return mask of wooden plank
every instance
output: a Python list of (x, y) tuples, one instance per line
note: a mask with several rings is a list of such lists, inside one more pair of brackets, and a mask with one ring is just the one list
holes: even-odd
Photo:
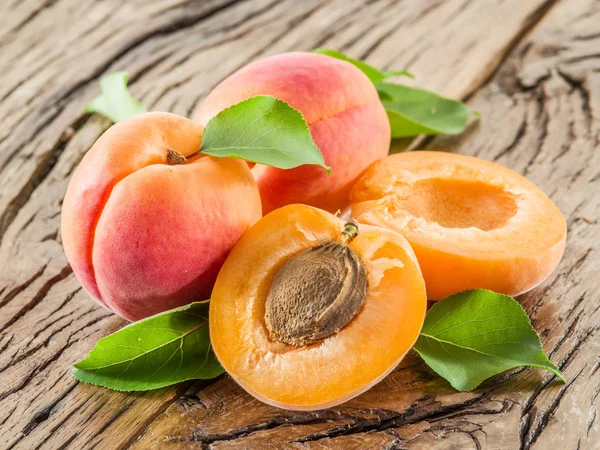
[(489, 84), (472, 98), (470, 105), (481, 112), (482, 120), (459, 138), (442, 138), (431, 141), (428, 148), (459, 152), (497, 161), (526, 175), (552, 197), (568, 219), (568, 243), (565, 256), (554, 278), (521, 298), (552, 359), (560, 366), (569, 381), (562, 385), (550, 374), (531, 369), (519, 369), (493, 379), (471, 393), (453, 392), (446, 383), (434, 376), (414, 356), (379, 385), (343, 406), (320, 412), (294, 413), (269, 407), (249, 397), (228, 376), (204, 390), (191, 391), (155, 420), (133, 448), (196, 448), (201, 445), (212, 448), (362, 448), (492, 448), (497, 449), (600, 448), (600, 427), (597, 416), (600, 405), (600, 316), (598, 276), (600, 251), (596, 244), (600, 217), (600, 108), (600, 60), (598, 56), (600, 9), (597, 1), (571, 0), (558, 5), (529, 39), (518, 47)]
[[(70, 375), (70, 364), (84, 355), (99, 338), (124, 324), (91, 302), (72, 275), (63, 254), (59, 238), (60, 204), (68, 179), (79, 160), (109, 123), (99, 117), (87, 118), (81, 114), (81, 106), (97, 93), (97, 79), (105, 71), (128, 69), (132, 74), (133, 90), (151, 109), (190, 114), (200, 99), (224, 76), (251, 60), (277, 52), (327, 46), (341, 49), (385, 68), (407, 68), (417, 75), (421, 84), (457, 97), (467, 95), (492, 73), (510, 47), (554, 2), (547, 0), (515, 0), (493, 3), (458, 0), (417, 2), (382, 0), (370, 2), (341, 0), (300, 2), (256, 0), (240, 3), (224, 0), (189, 2), (183, 0), (82, 2), (62, 0), (44, 2), (31, 1), (3, 3), (0, 49), (6, 69), (0, 74), (0, 373), (0, 448), (115, 447), (126, 446), (175, 400), (186, 386), (143, 394), (121, 394), (76, 383)], [(212, 436), (266, 422), (250, 437), (259, 439), (261, 432), (275, 434), (284, 421), (296, 423), (300, 438), (324, 432), (330, 426), (337, 430), (346, 419), (333, 410), (331, 417), (316, 416), (303, 426), (304, 416), (263, 410), (225, 377), (200, 395), (225, 394), (216, 404), (233, 404), (253, 408), (261, 414), (231, 418), (227, 429), (215, 422)], [(355, 430), (354, 420), (366, 425), (380, 419), (382, 412), (406, 410), (406, 399), (388, 398), (392, 388), (407, 390), (406, 379), (430, 383), (431, 392), (451, 393), (440, 381), (409, 364), (367, 395), (380, 406), (371, 414), (369, 401), (351, 407), (347, 428)], [(338, 431), (340, 445), (382, 445), (389, 440), (387, 436), (345, 436)], [(192, 393), (175, 403), (173, 408), (203, 409)], [(456, 408), (477, 398), (447, 397), (447, 408)], [(150, 439), (163, 422), (163, 415), (141, 442), (160, 446), (164, 443)], [(433, 407), (423, 404), (415, 419)], [(192, 429), (190, 423), (178, 436), (183, 436)]]

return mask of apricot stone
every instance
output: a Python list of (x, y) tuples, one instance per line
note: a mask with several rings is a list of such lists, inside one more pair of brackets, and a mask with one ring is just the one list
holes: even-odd
[(358, 255), (345, 243), (325, 242), (302, 252), (289, 259), (278, 272), (271, 286), (266, 302), (265, 323), (271, 338), (291, 345), (303, 345), (319, 341), (340, 331), (355, 317), (362, 307), (368, 290), (366, 270)]
[[(211, 298), (209, 315), (211, 343), (220, 362), (233, 378), (252, 395), (269, 404), (286, 409), (313, 410), (335, 406), (363, 392), (384, 378), (399, 362), (413, 345), (419, 335), (426, 312), (425, 285), (415, 256), (407, 241), (397, 232), (360, 223), (354, 237), (346, 237), (344, 220), (322, 210), (304, 205), (289, 205), (269, 213), (247, 231), (233, 249), (220, 272)], [(289, 324), (279, 318), (290, 318)], [(282, 291), (282, 285), (290, 288)]]
[(371, 163), (386, 156), (390, 146), (390, 126), (386, 113), (370, 80), (358, 69), (350, 63), (319, 54), (297, 52), (281, 54), (251, 63), (233, 74), (218, 85), (201, 105), (195, 117), (198, 122), (205, 126), (210, 119), (224, 109), (248, 98), (259, 95), (271, 95), (288, 103), (302, 113), (310, 128), (313, 139), (323, 154), (325, 163), (333, 169), (330, 177), (321, 167), (306, 165), (290, 170), (282, 170), (262, 165), (256, 165), (251, 169), (260, 190), (264, 214), (289, 203), (302, 203), (318, 207), (333, 212), (348, 206), (348, 193), (353, 183)]
[(243, 233), (261, 217), (260, 197), (256, 184), (245, 162), (233, 159), (223, 159), (200, 155), (193, 156), (180, 164), (167, 164), (170, 149), (187, 157), (200, 148), (203, 128), (191, 120), (168, 113), (146, 113), (121, 121), (106, 131), (84, 157), (69, 184), (63, 203), (61, 223), (61, 233), (66, 255), (76, 275), (87, 292), (104, 306), (129, 320), (136, 320), (195, 301), (208, 298), (219, 270), (231, 249)]

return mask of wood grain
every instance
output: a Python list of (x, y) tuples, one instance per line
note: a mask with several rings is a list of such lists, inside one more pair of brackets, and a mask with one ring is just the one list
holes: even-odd
[[(549, 439), (564, 439), (564, 448), (593, 448), (600, 439), (596, 417), (598, 386), (597, 292), (598, 253), (592, 246), (598, 219), (598, 156), (594, 149), (600, 138), (600, 61), (598, 57), (600, 5), (594, 0), (564, 0), (554, 7), (551, 0), (477, 2), (473, 0), (375, 1), (341, 0), (279, 1), (187, 0), (129, 1), (22, 0), (0, 4), (0, 51), (4, 70), (0, 72), (0, 442), (0, 448), (125, 448), (138, 439), (133, 448), (266, 448), (424, 448), (453, 446), (546, 448)], [(100, 74), (125, 69), (131, 72), (132, 90), (149, 108), (187, 115), (220, 79), (253, 59), (284, 51), (324, 47), (340, 49), (384, 68), (403, 68), (415, 73), (419, 84), (458, 97), (472, 96), (471, 103), (485, 118), (458, 140), (438, 139), (429, 145), (497, 160), (526, 174), (552, 196), (569, 219), (569, 244), (556, 279), (522, 298), (555, 361), (561, 363), (571, 384), (557, 385), (548, 375), (529, 370), (514, 371), (470, 394), (457, 394), (412, 357), (374, 389), (340, 408), (316, 413), (294, 413), (272, 409), (250, 398), (225, 376), (210, 385), (190, 384), (149, 393), (125, 394), (77, 383), (70, 375), (70, 365), (89, 351), (98, 339), (125, 324), (90, 301), (72, 274), (63, 254), (59, 234), (61, 200), (73, 168), (109, 123), (99, 116), (83, 116), (82, 105), (97, 94)], [(525, 35), (539, 19), (542, 23), (530, 38)], [(507, 61), (505, 55), (524, 39)]]
[(321, 412), (299, 414), (271, 408), (249, 397), (227, 376), (207, 389), (189, 392), (153, 423), (133, 448), (210, 448), (485, 448), (583, 448), (599, 448), (600, 428), (596, 421), (600, 388), (598, 279), (593, 279), (598, 270), (598, 249), (592, 246), (600, 217), (600, 190), (600, 156), (596, 150), (600, 133), (600, 62), (592, 47), (580, 42), (594, 32), (594, 22), (600, 20), (600, 10), (586, 15), (593, 3), (582, 0), (558, 5), (529, 39), (518, 47), (490, 83), (471, 99), (470, 105), (481, 112), (483, 119), (458, 139), (435, 139), (428, 148), (464, 153), (498, 161), (526, 175), (551, 196), (569, 220), (569, 241), (564, 259), (553, 279), (521, 298), (554, 361), (558, 363), (569, 381), (563, 385), (553, 375), (532, 369), (522, 369), (497, 377), (472, 393), (454, 393), (445, 382), (430, 374), (422, 363), (413, 357), (375, 388), (340, 407)]

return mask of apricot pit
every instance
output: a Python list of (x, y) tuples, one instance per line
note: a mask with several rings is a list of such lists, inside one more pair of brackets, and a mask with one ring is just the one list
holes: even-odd
[[(366, 270), (360, 259), (352, 249), (344, 243), (327, 242), (307, 250), (289, 259), (276, 275), (266, 300), (265, 323), (272, 339), (292, 345), (302, 345), (315, 342), (335, 334), (343, 328), (356, 316), (363, 304), (367, 291), (367, 281)], [(358, 227), (351, 223), (346, 225), (346, 236), (357, 233)], [(348, 228), (356, 231), (347, 232)]]

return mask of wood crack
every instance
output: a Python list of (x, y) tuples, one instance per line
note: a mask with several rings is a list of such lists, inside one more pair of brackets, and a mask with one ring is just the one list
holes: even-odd
[(586, 128), (589, 135), (592, 135), (592, 127), (594, 116), (591, 105), (590, 92), (586, 85), (585, 80), (577, 79), (559, 68), (557, 68), (557, 74), (575, 91), (579, 93), (582, 101), (582, 112), (584, 113), (586, 120)]
[(484, 395), (471, 401), (456, 405), (446, 408), (442, 408), (433, 412), (419, 416), (418, 414), (413, 418), (406, 420), (406, 414), (401, 414), (395, 417), (389, 419), (372, 422), (364, 419), (365, 424), (361, 423), (344, 427), (338, 430), (331, 430), (321, 433), (317, 433), (300, 438), (293, 441), (300, 443), (318, 441), (324, 439), (361, 433), (375, 432), (379, 432), (394, 428), (402, 427), (415, 424), (423, 421), (430, 422), (435, 422), (444, 419), (456, 418), (473, 414), (482, 415), (491, 415), (500, 414), (508, 408), (508, 403), (503, 403), (502, 409), (465, 409), (465, 406), (472, 406), (481, 405)]
[(544, 106), (544, 100), (545, 96), (542, 89), (539, 89), (536, 97), (536, 101), (538, 106), (538, 120), (541, 120), (541, 130), (536, 140), (536, 145), (534, 154), (531, 156), (522, 172), (525, 177), (530, 172), (532, 167), (540, 153), (542, 152), (548, 132), (548, 127), (550, 119), (549, 115)]
[(563, 357), (564, 363), (563, 361), (560, 365), (561, 372), (565, 368), (569, 366), (574, 357), (580, 350), (583, 344), (600, 329), (600, 325), (587, 330), (586, 334), (581, 337), (577, 339), (576, 344), (572, 347), (564, 358)]
[[(317, 412), (317, 417), (281, 418), (254, 424), (233, 430), (227, 433), (212, 435), (199, 435), (195, 433), (188, 439), (195, 442), (200, 442), (203, 448), (207, 448), (210, 444), (221, 441), (229, 441), (248, 436), (255, 432), (293, 425), (309, 425), (329, 423), (333, 418), (337, 421), (350, 421), (351, 424), (333, 428), (324, 432), (305, 436), (291, 441), (297, 443), (302, 443), (366, 432), (377, 432), (417, 423), (424, 420), (433, 421), (438, 419), (474, 413), (479, 414), (497, 414), (502, 411), (495, 409), (488, 410), (484, 409), (471, 410), (465, 409), (481, 401), (484, 394), (473, 399), (423, 414), (419, 412), (420, 408), (418, 403), (411, 406), (401, 413), (391, 412), (383, 412), (369, 411), (376, 415), (376, 419), (366, 419), (362, 417), (342, 413), (331, 416), (332, 412), (326, 410)], [(422, 398), (417, 402), (423, 402)]]
[(25, 426), (22, 431), (22, 435), (26, 436), (31, 433), (34, 429), (49, 418), (57, 404), (58, 404), (63, 400), (77, 387), (78, 383), (74, 379), (71, 386), (60, 395), (52, 402), (38, 409), (34, 414), (32, 418)]
[[(135, 441), (139, 439), (154, 420), (161, 415), (175, 402), (176, 402), (183, 393), (189, 386), (192, 382), (184, 382), (174, 387), (176, 393), (171, 400), (163, 403), (160, 408), (155, 411), (138, 424), (137, 431), (131, 434), (128, 438), (120, 447), (124, 449), (130, 447)], [(111, 420), (111, 424), (115, 422), (117, 418), (115, 417)], [(99, 431), (96, 436), (100, 435)]]
[[(44, 341), (20, 354), (17, 352), (18, 357), (13, 358), (9, 364), (4, 367), (0, 368), (0, 373), (26, 359), (36, 354), (36, 352), (42, 348), (47, 347), (53, 337), (62, 331), (70, 326), (74, 321), (78, 320), (91, 313), (98, 309), (95, 307), (86, 311), (81, 314), (55, 330)], [(38, 334), (42, 332), (48, 328), (57, 321), (74, 313), (74, 311), (64, 316), (49, 324), (41, 331)], [(31, 340), (35, 339), (35, 335)]]
[(566, 142), (561, 145), (561, 151), (556, 154), (552, 159), (553, 164), (554, 163), (567, 154), (571, 149), (572, 144), (576, 137), (574, 130), (575, 125), (575, 121), (571, 120), (568, 124), (567, 129), (567, 135)]
[[(21, 208), (28, 202), (32, 194), (50, 173), (61, 154), (72, 137), (74, 133), (65, 133), (63, 132), (54, 146), (48, 151), (38, 158), (35, 169), (27, 181), (21, 188), (21, 189), (14, 197), (0, 216), (0, 246), (2, 243), (3, 237), (5, 232), (16, 217)], [(67, 129), (71, 128), (76, 131), (83, 126), (88, 119), (88, 115), (77, 118)], [(60, 114), (59, 110), (56, 115)], [(40, 129), (45, 126), (44, 124)], [(13, 155), (17, 154), (16, 151)], [(11, 160), (9, 159), (6, 164)]]
[[(15, 24), (11, 29), (7, 30), (9, 33), (13, 33), (21, 28), (22, 28), (28, 24), (37, 16), (43, 11), (53, 6), (58, 0), (47, 0), (36, 9), (35, 9), (27, 16), (21, 21)], [(3, 45), (0, 45), (1, 49)]]
[(197, 436), (193, 435), (188, 441), (199, 442), (202, 448), (210, 448), (210, 444), (217, 442), (227, 441), (231, 441), (241, 437), (248, 436), (255, 432), (259, 431), (270, 430), (275, 428), (296, 425), (307, 425), (327, 423), (327, 420), (322, 418), (316, 418), (307, 420), (287, 421), (280, 422), (276, 420), (267, 421), (237, 429), (227, 433), (203, 436)]
[[(72, 416), (78, 412), (92, 400), (93, 400), (93, 396), (92, 394), (79, 404), (72, 410), (63, 416), (44, 438), (38, 443), (40, 448), (51, 438), (52, 438), (56, 431), (64, 425)], [(74, 430), (75, 434), (71, 438), (71, 440), (74, 439), (78, 430)], [(68, 445), (71, 441), (67, 440), (66, 445)], [(75, 381), (75, 386), (79, 385)]]
[[(379, 46), (385, 41), (388, 34), (392, 32), (399, 27), (404, 23), (406, 19), (402, 18), (400, 20), (391, 24), (385, 32), (362, 52), (358, 57), (359, 60), (366, 60), (372, 53), (376, 51)], [(435, 4), (427, 7), (421, 12), (422, 16), (426, 15), (428, 10), (433, 7), (434, 8), (439, 7), (439, 4), (435, 5)], [(343, 51), (346, 47), (351, 45), (362, 36), (356, 36), (355, 39), (345, 44), (345, 45), (342, 49)], [(319, 46), (332, 36), (333, 34), (324, 36), (323, 40), (319, 44)]]
[(548, 410), (543, 414), (542, 418), (535, 428), (533, 428), (523, 447), (524, 450), (529, 449), (537, 440), (544, 430), (547, 425), (550, 418), (555, 412), (569, 387), (573, 385), (579, 377), (583, 371), (582, 368), (577, 375), (561, 389), (559, 393), (555, 398), (551, 404)]
[(581, 306), (585, 299), (587, 291), (584, 291), (580, 297), (576, 300), (572, 308), (570, 309), (565, 318), (565, 321), (568, 321), (571, 317), (574, 312)]
[(493, 161), (497, 161), (511, 152), (519, 145), (522, 139), (527, 133), (527, 119), (528, 118), (524, 117), (512, 141), (509, 145), (496, 155), (494, 156)]
[(29, 302), (28, 302), (11, 318), (0, 328), (0, 331), (5, 330), (13, 324), (28, 311), (32, 309), (42, 301), (53, 285), (65, 279), (72, 271), (70, 266), (66, 266), (57, 274), (44, 283), (38, 291)]
[(10, 291), (7, 294), (0, 302), (0, 309), (6, 305), (13, 299), (22, 292), (43, 274), (49, 263), (46, 263), (35, 273), (28, 279), (21, 283)]
[(33, 379), (33, 378), (47, 368), (49, 365), (58, 360), (65, 351), (81, 339), (76, 339), (71, 342), (71, 337), (76, 333), (108, 317), (112, 316), (112, 312), (111, 314), (107, 314), (94, 319), (85, 324), (79, 329), (71, 333), (67, 339), (66, 345), (59, 349), (49, 358), (36, 367), (16, 386), (0, 394), (0, 401), (17, 392), (18, 392), (28, 385)]
[[(520, 427), (520, 440), (521, 444), (520, 448), (523, 450), (529, 449), (542, 432), (548, 421), (551, 413), (557, 408), (568, 387), (574, 383), (581, 374), (584, 369), (583, 367), (577, 375), (567, 382), (557, 396), (549, 410), (545, 412), (541, 422), (533, 429), (531, 427), (534, 421), (531, 411), (538, 397), (555, 378), (551, 377), (538, 387), (534, 391), (525, 405), (521, 414)], [(582, 346), (597, 329), (591, 329), (583, 338), (578, 340), (565, 356), (562, 363), (559, 366), (561, 371), (565, 369), (579, 351)], [(550, 354), (552, 354), (566, 340), (566, 336), (571, 336), (574, 327), (572, 326)]]
[(472, 89), (463, 96), (463, 100), (467, 101), (481, 88), (487, 85), (498, 73), (501, 67), (504, 67), (506, 60), (521, 43), (531, 30), (535, 28), (540, 21), (548, 14), (551, 9), (559, 0), (548, 0), (542, 4), (525, 19), (519, 31), (503, 50), (493, 67), (486, 76), (482, 79), (478, 85), (472, 87)]
[(2, 421), (0, 421), (0, 426), (3, 426), (10, 418), (17, 408), (19, 406), (15, 404), (11, 411), (10, 411)]

